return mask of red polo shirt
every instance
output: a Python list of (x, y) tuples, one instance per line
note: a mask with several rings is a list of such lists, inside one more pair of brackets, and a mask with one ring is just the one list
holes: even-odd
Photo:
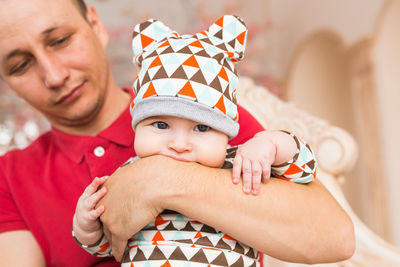
[[(131, 119), (128, 107), (114, 123), (95, 137), (69, 135), (53, 129), (41, 136), (27, 148), (23, 150), (13, 150), (0, 158), (0, 232), (4, 232), (16, 230), (28, 230), (32, 232), (39, 244), (45, 256), (48, 266), (121, 266), (111, 258), (101, 258), (90, 255), (77, 245), (71, 236), (72, 220), (78, 198), (94, 177), (108, 175), (112, 173), (130, 157), (135, 156), (133, 148), (134, 133), (131, 127)], [(239, 122), (241, 126), (238, 136), (230, 142), (231, 146), (242, 143), (264, 128), (246, 111), (239, 106)]]

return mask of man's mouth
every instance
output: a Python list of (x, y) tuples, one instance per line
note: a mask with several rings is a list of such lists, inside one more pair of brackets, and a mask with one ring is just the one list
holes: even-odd
[(80, 96), (84, 86), (85, 82), (83, 82), (83, 83), (76, 87), (66, 94), (64, 94), (61, 98), (57, 100), (55, 104), (57, 105), (60, 104), (67, 104), (73, 101), (79, 97)]

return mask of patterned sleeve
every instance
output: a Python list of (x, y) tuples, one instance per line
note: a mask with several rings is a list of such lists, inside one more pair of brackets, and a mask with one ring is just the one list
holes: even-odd
[(315, 156), (310, 146), (302, 140), (293, 134), (285, 131), (281, 131), (293, 136), (297, 146), (297, 151), (295, 155), (291, 160), (281, 164), (273, 166), (271, 166), (271, 174), (276, 177), (293, 182), (305, 184), (311, 182), (316, 176), (316, 170), (317, 164)]
[[(79, 241), (76, 237), (74, 232), (72, 229), (72, 235), (77, 244), (80, 246), (85, 250), (91, 254), (96, 256), (103, 257), (112, 256), (111, 246), (110, 246), (108, 241), (105, 235), (103, 234), (101, 238), (98, 241), (91, 245), (85, 245), (80, 242)], [(140, 158), (136, 157), (131, 157), (123, 164), (117, 169), (119, 169), (138, 160)]]
[(75, 236), (74, 230), (73, 232), (72, 230), (72, 235), (77, 244), (80, 246), (89, 253), (95, 256), (104, 257), (112, 256), (111, 246), (110, 246), (108, 241), (105, 235), (103, 234), (101, 238), (98, 241), (91, 245), (85, 245), (80, 242), (79, 241)]
[[(285, 131), (281, 131), (293, 136), (297, 146), (297, 150), (295, 156), (290, 160), (284, 163), (277, 165), (271, 167), (271, 175), (277, 178), (287, 180), (292, 182), (305, 184), (311, 182), (316, 176), (316, 167), (317, 165), (315, 156), (312, 150), (309, 145), (293, 134)], [(227, 149), (225, 162), (221, 168), (226, 169), (231, 169), (233, 166), (233, 160), (236, 154), (238, 146), (228, 147)]]

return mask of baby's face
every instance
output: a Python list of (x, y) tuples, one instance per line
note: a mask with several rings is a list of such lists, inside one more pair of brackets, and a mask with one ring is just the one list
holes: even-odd
[(223, 164), (225, 157), (228, 138), (226, 134), (215, 130), (205, 125), (186, 119), (170, 116), (156, 116), (144, 120), (137, 124), (135, 134), (135, 138), (134, 147), (137, 155), (142, 158), (153, 155), (161, 155), (168, 156), (174, 159), (184, 161), (193, 161), (209, 167), (219, 167)]

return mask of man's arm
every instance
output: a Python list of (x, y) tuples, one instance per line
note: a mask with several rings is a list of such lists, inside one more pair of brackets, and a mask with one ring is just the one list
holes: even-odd
[(24, 230), (18, 231), (12, 231), (8, 232), (0, 233), (0, 258), (1, 266), (42, 267), (46, 266), (44, 256), (38, 244), (33, 236), (30, 231)]
[(105, 228), (105, 233), (110, 236), (115, 257), (121, 254), (128, 239), (150, 221), (164, 209), (171, 209), (213, 227), (270, 256), (287, 261), (310, 263), (339, 261), (350, 257), (354, 251), (354, 232), (351, 220), (327, 190), (317, 181), (304, 185), (273, 179), (262, 185), (259, 196), (246, 195), (242, 192), (241, 186), (232, 184), (230, 171), (210, 168), (194, 163), (184, 163), (160, 156), (153, 156), (129, 165), (117, 171), (106, 183), (108, 192), (100, 204), (105, 204), (105, 211), (101, 218)]

